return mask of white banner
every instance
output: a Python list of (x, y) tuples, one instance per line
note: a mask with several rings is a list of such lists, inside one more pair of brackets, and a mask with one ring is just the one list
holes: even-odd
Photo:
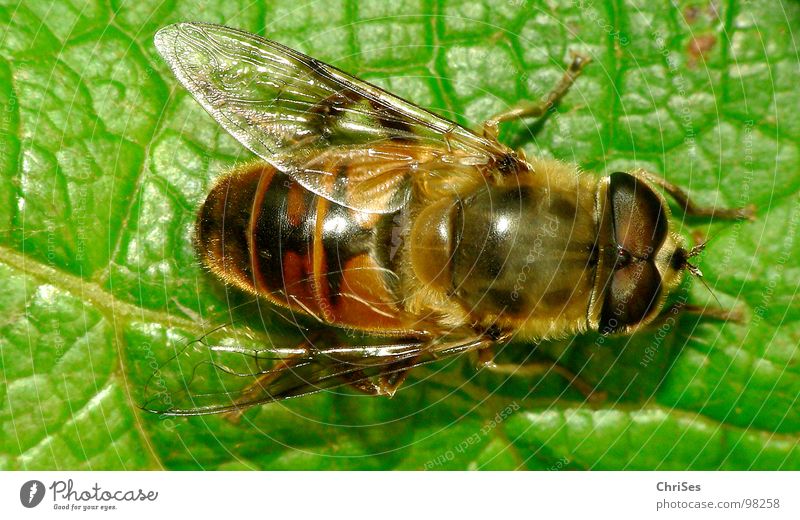
[(369, 516), (381, 520), (407, 520), (414, 518), (494, 519), (513, 518), (596, 518), (673, 518), (687, 516), (702, 518), (800, 518), (800, 472), (555, 472), (212, 472), (0, 472), (0, 517), (5, 519), (48, 518), (92, 518), (127, 519), (192, 517), (229, 519), (238, 518), (308, 518), (352, 520)]

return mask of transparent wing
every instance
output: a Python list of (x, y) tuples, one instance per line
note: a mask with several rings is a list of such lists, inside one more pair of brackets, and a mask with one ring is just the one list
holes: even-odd
[[(294, 177), (309, 190), (338, 203), (348, 205), (348, 201), (329, 177), (334, 172), (308, 166), (322, 151), (339, 148), (345, 150), (380, 150), (385, 143), (411, 143), (439, 150), (448, 157), (436, 157), (447, 164), (476, 168), (506, 158), (508, 150), (503, 146), (372, 85), (289, 48), (249, 33), (222, 26), (202, 23), (179, 23), (161, 29), (155, 36), (156, 47), (184, 86), (227, 131), (255, 154)], [(408, 161), (408, 154), (388, 152), (390, 156), (379, 160)], [(359, 209), (383, 212), (395, 210), (368, 207)], [(405, 170), (417, 170), (419, 164)]]
[(205, 359), (197, 362), (197, 356), (185, 357), (186, 349), (158, 369), (145, 388), (145, 401), (141, 406), (144, 410), (159, 414), (181, 416), (239, 411), (252, 406), (305, 395), (346, 385), (364, 389), (377, 386), (379, 378), (391, 378), (393, 374), (402, 374), (417, 366), (487, 346), (487, 339), (471, 338), (439, 343), (428, 343), (414, 339), (381, 345), (353, 346), (338, 346), (327, 348), (314, 348), (308, 347), (255, 349), (232, 346), (205, 346), (202, 353)]

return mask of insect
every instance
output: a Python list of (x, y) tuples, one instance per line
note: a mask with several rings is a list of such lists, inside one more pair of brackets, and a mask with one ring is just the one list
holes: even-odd
[[(734, 218), (748, 215), (745, 210), (717, 210), (696, 206), (683, 190), (646, 171), (616, 172), (602, 178), (579, 172), (576, 166), (549, 159), (530, 158), (501, 144), (497, 137), (500, 122), (543, 115), (564, 96), (588, 60), (578, 54), (550, 94), (542, 102), (523, 105), (488, 120), (480, 131), (470, 130), (330, 66), (270, 40), (224, 26), (181, 22), (158, 31), (154, 44), (182, 84), (222, 127), (261, 159), (224, 173), (203, 203), (196, 221), (196, 246), (204, 266), (227, 283), (320, 324), (320, 332), (293, 348), (210, 347), (218, 355), (249, 360), (249, 369), (233, 369), (225, 362), (215, 363), (222, 386), (218, 392), (187, 391), (184, 397), (159, 411), (177, 415), (230, 411), (347, 384), (371, 395), (393, 395), (413, 367), (454, 355), (476, 351), (481, 362), (491, 365), (493, 347), (512, 338), (532, 342), (595, 331), (605, 334), (628, 334), (657, 321), (685, 271), (701, 274), (688, 260), (702, 250), (703, 244), (688, 249), (676, 231), (662, 189), (689, 214)], [(350, 345), (331, 330), (356, 330), (375, 337), (371, 345)], [(246, 386), (226, 384), (244, 375), (251, 376)]]

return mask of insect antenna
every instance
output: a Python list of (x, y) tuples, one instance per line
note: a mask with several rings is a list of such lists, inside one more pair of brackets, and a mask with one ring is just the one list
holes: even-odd
[(682, 258), (681, 258), (683, 266), (693, 275), (702, 279), (703, 275), (698, 266), (691, 263), (688, 260), (693, 257), (698, 256), (705, 250), (706, 244), (709, 242), (705, 241), (692, 247), (688, 252), (682, 251)]
[[(703, 285), (713, 297), (721, 309), (723, 306), (721, 302), (718, 298), (705, 279), (702, 275), (702, 273), (701, 273), (696, 276), (697, 277)], [(699, 269), (698, 272), (699, 273)]]
[(706, 240), (694, 246), (686, 255), (686, 259), (685, 264), (686, 268), (693, 276), (697, 277), (702, 284), (713, 297), (721, 308), (724, 307), (705, 279), (703, 274), (697, 265), (692, 264), (688, 262), (688, 259), (700, 255), (704, 251), (706, 246), (714, 237)]

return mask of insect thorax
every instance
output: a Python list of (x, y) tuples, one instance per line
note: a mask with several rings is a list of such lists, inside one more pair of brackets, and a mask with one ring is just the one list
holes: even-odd
[(598, 218), (596, 211), (597, 178), (579, 175), (560, 163), (542, 163), (533, 174), (516, 177), (504, 184), (483, 187), (467, 195), (438, 202), (422, 213), (414, 226), (413, 240), (422, 246), (412, 258), (418, 275), (426, 282), (449, 294), (478, 323), (495, 323), (506, 329), (519, 330), (528, 336), (545, 337), (586, 329), (597, 261)]

